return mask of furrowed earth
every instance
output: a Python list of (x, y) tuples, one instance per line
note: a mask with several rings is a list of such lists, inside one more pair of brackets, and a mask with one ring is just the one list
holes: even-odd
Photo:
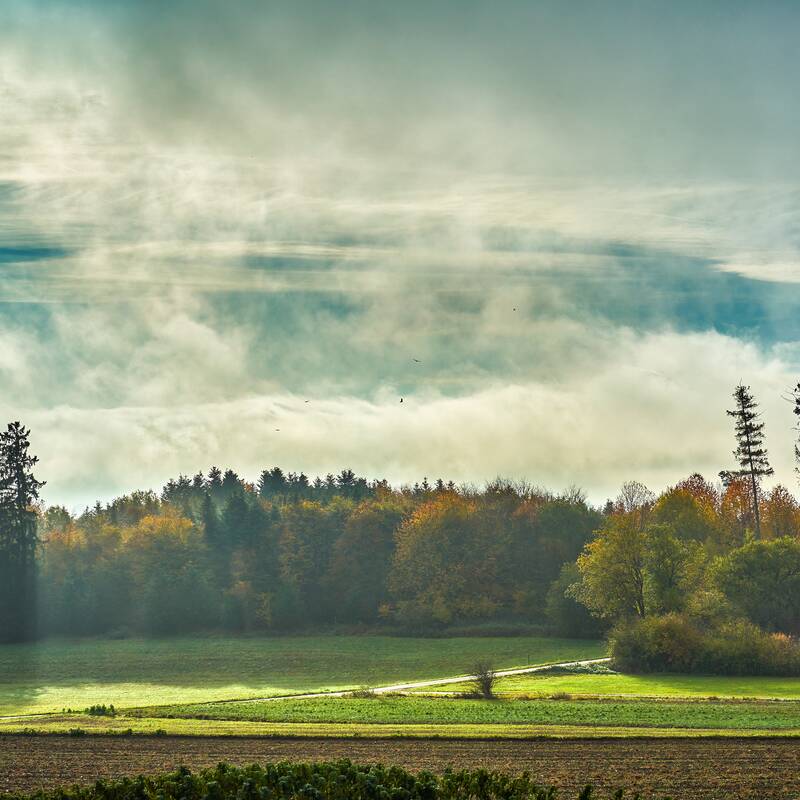
[(725, 797), (734, 800), (769, 800), (800, 795), (800, 748), (796, 741), (780, 739), (656, 739), (501, 741), (307, 738), (123, 737), (0, 736), (0, 790), (21, 792), (144, 773), (152, 774), (184, 765), (196, 769), (227, 761), (237, 764), (274, 762), (283, 760), (314, 761), (347, 758), (360, 763), (396, 764), (413, 770), (482, 767), (513, 772), (530, 771), (543, 783), (555, 785), (562, 791), (576, 791), (589, 782), (605, 793), (621, 787), (647, 795), (703, 800)]

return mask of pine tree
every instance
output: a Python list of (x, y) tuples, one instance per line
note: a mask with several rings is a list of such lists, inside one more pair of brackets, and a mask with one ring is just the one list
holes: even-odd
[(39, 489), (45, 484), (34, 477), (31, 471), (39, 459), (29, 454), (29, 431), (18, 422), (9, 423), (5, 432), (0, 433), (0, 638), (13, 641), (24, 639), (32, 635), (36, 613), (35, 599), (37, 530), (37, 517), (33, 505), (39, 496)]
[(726, 411), (727, 415), (735, 418), (735, 435), (738, 447), (732, 452), (741, 468), (731, 471), (723, 471), (718, 474), (727, 487), (735, 478), (746, 477), (750, 484), (752, 506), (756, 538), (760, 538), (761, 530), (759, 505), (760, 481), (762, 477), (771, 475), (775, 472), (769, 464), (767, 451), (764, 447), (764, 424), (760, 419), (756, 401), (750, 391), (750, 387), (739, 384), (734, 391), (735, 409)]

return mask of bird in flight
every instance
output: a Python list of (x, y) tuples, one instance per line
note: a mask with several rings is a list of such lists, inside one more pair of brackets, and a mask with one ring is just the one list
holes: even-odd
[(311, 401), (309, 400), (306, 400), (303, 402), (307, 404)]
[(400, 403), (403, 403), (403, 399), (401, 396), (400, 401)]
[(419, 359), (415, 358), (411, 359), (416, 363), (421, 363), (421, 361)]

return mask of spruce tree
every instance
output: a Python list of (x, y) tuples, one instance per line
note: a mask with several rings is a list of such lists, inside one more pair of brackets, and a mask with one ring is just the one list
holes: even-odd
[(761, 533), (759, 504), (760, 492), (760, 481), (762, 477), (771, 475), (775, 472), (769, 464), (767, 451), (764, 447), (764, 424), (760, 419), (758, 407), (749, 386), (739, 385), (734, 392), (735, 408), (725, 412), (735, 420), (735, 434), (737, 446), (733, 454), (739, 465), (738, 470), (720, 472), (720, 477), (726, 486), (737, 478), (744, 477), (749, 480), (756, 538), (760, 538)]
[(36, 576), (37, 517), (33, 506), (44, 483), (36, 479), (31, 471), (39, 459), (29, 454), (29, 431), (18, 422), (8, 424), (6, 431), (0, 433), (0, 639), (15, 641), (27, 638), (33, 634), (36, 614), (35, 594)]

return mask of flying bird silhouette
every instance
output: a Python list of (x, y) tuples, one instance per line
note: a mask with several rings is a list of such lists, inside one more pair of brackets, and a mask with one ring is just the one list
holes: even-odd
[(412, 360), (417, 363), (421, 363), (420, 359), (414, 358)]
[(401, 396), (400, 401), (400, 403), (403, 403), (403, 399)]

